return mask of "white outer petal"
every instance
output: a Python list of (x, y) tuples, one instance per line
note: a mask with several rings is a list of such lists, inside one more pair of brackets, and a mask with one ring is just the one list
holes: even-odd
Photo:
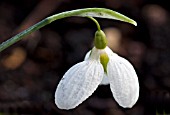
[[(109, 84), (109, 80), (106, 74), (105, 73), (101, 83), (99, 84), (102, 85), (108, 85)], [(87, 52), (85, 56), (84, 60), (87, 60), (89, 58), (91, 51), (91, 50)], [(107, 52), (110, 52), (110, 50), (108, 48), (109, 51)]]
[(112, 56), (119, 56), (111, 50), (108, 46), (106, 46), (105, 51), (107, 53), (109, 57)]
[(55, 102), (59, 109), (72, 109), (79, 105), (93, 93), (101, 82), (103, 77), (104, 71), (102, 66), (99, 61), (94, 60), (92, 61), (84, 61), (75, 65), (68, 70), (63, 77), (58, 85), (58, 86), (55, 93)]
[(91, 51), (91, 50), (87, 52), (85, 56), (84, 60), (87, 60), (89, 58)]
[(136, 102), (139, 96), (139, 87), (137, 75), (132, 65), (125, 59), (121, 57), (117, 56), (108, 57), (110, 58), (107, 68), (108, 70), (108, 77), (110, 81), (110, 86), (113, 96), (120, 106), (124, 107), (125, 108), (131, 108)]

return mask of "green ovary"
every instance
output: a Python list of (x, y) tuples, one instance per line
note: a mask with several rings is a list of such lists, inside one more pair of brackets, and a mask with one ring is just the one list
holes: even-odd
[(104, 49), (107, 45), (107, 40), (105, 34), (102, 30), (98, 30), (97, 32), (96, 30), (95, 37), (94, 44), (97, 49)]

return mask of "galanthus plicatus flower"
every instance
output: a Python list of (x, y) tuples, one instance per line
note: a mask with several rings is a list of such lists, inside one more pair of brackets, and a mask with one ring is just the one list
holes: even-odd
[(132, 65), (125, 59), (112, 52), (112, 51), (107, 45), (106, 37), (103, 31), (99, 30), (95, 33), (95, 37), (94, 44), (95, 44), (94, 48), (86, 54), (85, 59), (84, 61), (77, 64), (73, 66), (66, 72), (61, 80), (58, 85), (55, 94), (55, 102), (59, 109), (73, 109), (87, 99), (97, 88), (100, 84), (109, 84), (111, 89), (111, 91), (116, 102), (121, 106), (125, 108), (131, 108), (136, 102), (139, 96), (139, 87), (137, 75)]

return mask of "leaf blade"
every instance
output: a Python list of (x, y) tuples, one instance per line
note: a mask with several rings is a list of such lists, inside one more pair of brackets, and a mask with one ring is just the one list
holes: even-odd
[(137, 26), (137, 22), (130, 18), (122, 14), (112, 10), (104, 8), (85, 8), (83, 9), (78, 9), (64, 12), (54, 15), (50, 17), (49, 16), (49, 20), (51, 17), (51, 21), (52, 20), (60, 19), (61, 15), (65, 17), (62, 18), (73, 16), (88, 17), (88, 16), (93, 17), (101, 18), (112, 19), (121, 21), (129, 23), (134, 25)]

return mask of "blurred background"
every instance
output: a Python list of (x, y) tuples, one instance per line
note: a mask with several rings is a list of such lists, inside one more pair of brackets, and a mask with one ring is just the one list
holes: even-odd
[(137, 21), (138, 25), (137, 27), (123, 22), (113, 20), (97, 18), (108, 39), (109, 47), (115, 52), (129, 60), (134, 66), (138, 75), (140, 87), (140, 95), (139, 99), (134, 107), (130, 109), (125, 109), (117, 105), (112, 96), (109, 86), (99, 86), (93, 95), (74, 110), (65, 111), (57, 108), (54, 103), (54, 95), (57, 85), (65, 72), (73, 65), (83, 60), (86, 53), (89, 50), (93, 47), (93, 39), (96, 29), (96, 25), (90, 20), (85, 18), (77, 17), (66, 18), (61, 20), (56, 21), (48, 25), (26, 37), (22, 40), (0, 53), (0, 115), (35, 115), (39, 114), (44, 115), (156, 115), (160, 115), (164, 113), (170, 114), (170, 30), (170, 18), (168, 1), (152, 0), (14, 0), (0, 0), (0, 43), (6, 40), (29, 27), (48, 16), (61, 12), (80, 8), (99, 7), (108, 8), (119, 12)]

